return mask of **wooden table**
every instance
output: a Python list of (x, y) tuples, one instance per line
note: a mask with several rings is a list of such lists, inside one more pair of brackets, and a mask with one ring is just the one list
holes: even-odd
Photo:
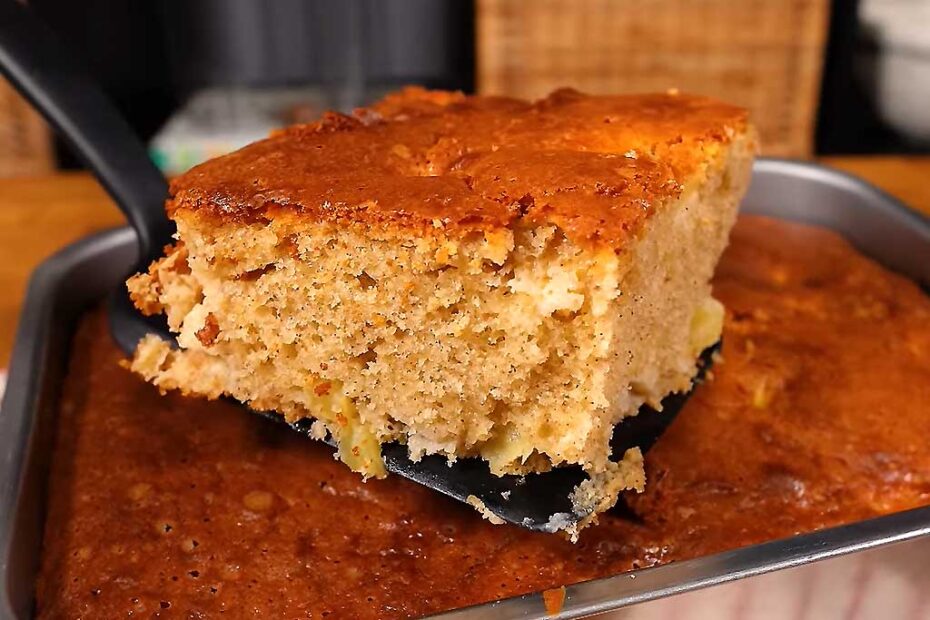
[[(6, 366), (11, 351), (19, 309), (30, 273), (42, 260), (63, 246), (92, 232), (122, 224), (124, 220), (100, 187), (87, 174), (60, 174), (46, 177), (9, 180), (0, 180), (0, 295), (0, 368)], [(915, 208), (930, 214), (930, 157), (859, 157), (825, 159), (824, 163), (855, 174), (870, 181)]]

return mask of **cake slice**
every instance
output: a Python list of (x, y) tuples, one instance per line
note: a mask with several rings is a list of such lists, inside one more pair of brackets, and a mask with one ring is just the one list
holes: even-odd
[(401, 441), (415, 460), (425, 454), (486, 459), (495, 474), (541, 471), (569, 464), (580, 464), (592, 478), (576, 499), (592, 513), (608, 508), (623, 489), (643, 489), (642, 457), (633, 449), (613, 461), (609, 444), (614, 425), (672, 392), (689, 390), (699, 352), (719, 339), (723, 308), (711, 297), (710, 280), (747, 185), (756, 142), (744, 110), (709, 99), (675, 93), (632, 96), (589, 96), (565, 89), (536, 102), (407, 89), (351, 116), (328, 113), (317, 123), (289, 128), (241, 150), (196, 167), (173, 183), (167, 209), (178, 228), (177, 243), (166, 249), (166, 256), (127, 282), (134, 302), (145, 313), (164, 313), (178, 337), (178, 350), (153, 336), (141, 341), (130, 367), (160, 388), (215, 398), (227, 394), (257, 409), (278, 411), (290, 421), (312, 417), (314, 434), (336, 438), (339, 458), (364, 476), (384, 476), (380, 444)]

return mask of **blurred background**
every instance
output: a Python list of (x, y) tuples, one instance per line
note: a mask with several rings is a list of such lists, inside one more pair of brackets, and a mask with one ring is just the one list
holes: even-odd
[[(716, 96), (750, 108), (763, 136), (764, 154), (804, 158), (821, 154), (930, 153), (930, 0), (473, 0), (150, 0), (142, 3), (119, 0), (28, 0), (104, 88), (150, 148), (153, 159), (166, 172), (174, 175), (205, 159), (239, 147), (284, 124), (312, 120), (326, 107), (348, 111), (405, 84), (534, 98), (564, 85), (592, 93), (662, 91), (672, 88)], [(37, 174), (79, 166), (44, 124), (4, 82), (0, 85), (0, 177)]]

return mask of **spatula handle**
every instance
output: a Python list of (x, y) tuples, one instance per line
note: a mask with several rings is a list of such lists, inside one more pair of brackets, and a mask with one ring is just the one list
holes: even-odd
[(151, 161), (144, 146), (109, 100), (71, 58), (52, 31), (29, 9), (15, 0), (0, 0), (0, 71), (66, 140), (92, 172), (126, 216), (139, 238), (141, 266), (160, 255), (162, 245), (168, 242), (175, 228), (163, 211), (167, 188), (164, 177)]

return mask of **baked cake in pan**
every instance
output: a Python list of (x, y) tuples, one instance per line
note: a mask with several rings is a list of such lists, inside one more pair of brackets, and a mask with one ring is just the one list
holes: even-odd
[(565, 89), (536, 102), (407, 89), (351, 116), (329, 113), (318, 122), (287, 129), (239, 151), (198, 166), (172, 183), (167, 209), (178, 228), (177, 241), (160, 261), (127, 282), (135, 304), (147, 314), (164, 312), (181, 348), (151, 336), (141, 342), (130, 367), (160, 388), (215, 398), (227, 394), (259, 410), (275, 410), (291, 421), (309, 416), (316, 436), (333, 435), (342, 461), (366, 477), (385, 475), (379, 445), (390, 441), (406, 444), (413, 459), (428, 454), (486, 459), (495, 474), (539, 471), (579, 463), (592, 479), (577, 490), (576, 501), (594, 513), (608, 508), (621, 490), (643, 488), (642, 457), (635, 448), (613, 460), (609, 444), (614, 425), (646, 404), (656, 407), (668, 393), (689, 389), (699, 353), (719, 338), (723, 314), (708, 285), (749, 179), (756, 141), (744, 110), (706, 98), (675, 93), (625, 96), (589, 96)]

